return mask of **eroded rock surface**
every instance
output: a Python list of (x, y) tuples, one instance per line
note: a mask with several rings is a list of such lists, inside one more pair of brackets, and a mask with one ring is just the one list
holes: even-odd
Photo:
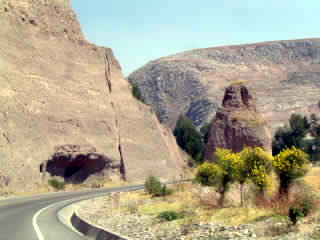
[[(68, 0), (27, 0), (11, 1), (1, 0), (0, 5), (0, 52), (0, 176), (7, 176), (14, 190), (30, 188), (40, 181), (41, 164), (59, 161), (56, 153), (63, 152), (67, 155), (69, 147), (74, 146), (76, 154), (64, 160), (68, 161), (81, 160), (87, 167), (88, 159), (102, 156), (106, 161), (105, 167), (113, 169), (113, 178), (123, 178), (131, 182), (142, 182), (148, 174), (154, 174), (163, 179), (171, 179), (188, 169), (171, 133), (166, 127), (160, 125), (155, 114), (151, 108), (137, 101), (132, 97), (128, 82), (123, 77), (120, 67), (111, 50), (90, 44), (84, 38), (79, 25)], [(62, 151), (60, 146), (68, 146)], [(100, 167), (100, 163), (92, 165)], [(97, 172), (103, 177), (101, 171)]]
[(230, 86), (225, 90), (225, 94), (223, 99), (222, 106), (218, 108), (216, 115), (212, 121), (211, 126), (211, 130), (207, 146), (206, 147), (205, 160), (214, 161), (214, 155), (216, 147), (230, 149), (234, 152), (240, 152), (244, 146), (248, 146), (252, 147), (257, 146), (264, 148), (267, 152), (272, 153), (271, 140), (271, 131), (270, 127), (263, 118), (263, 117), (257, 110), (255, 98), (250, 90), (243, 84), (235, 84)]
[(212, 106), (205, 109), (202, 114), (189, 116), (195, 125), (199, 126), (206, 121), (210, 121), (217, 110), (215, 106), (222, 101), (224, 94), (224, 89), (234, 81), (245, 79), (259, 96), (257, 105), (266, 120), (271, 126), (273, 132), (290, 118), (291, 113), (295, 112), (308, 115), (310, 109), (318, 102), (320, 93), (320, 39), (303, 39), (301, 40), (272, 42), (233, 46), (229, 46), (214, 48), (199, 49), (180, 53), (150, 62), (130, 75), (128, 80), (139, 84), (146, 99), (154, 108), (160, 116), (160, 119), (173, 129), (179, 115), (189, 113), (191, 108), (201, 100), (208, 101)]

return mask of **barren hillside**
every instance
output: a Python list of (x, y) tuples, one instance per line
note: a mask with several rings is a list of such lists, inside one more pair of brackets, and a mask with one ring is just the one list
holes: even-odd
[(128, 80), (139, 84), (147, 100), (156, 110), (162, 122), (173, 128), (180, 113), (190, 117), (197, 126), (212, 118), (217, 108), (217, 104), (221, 103), (225, 88), (233, 81), (248, 80), (248, 85), (255, 90), (258, 100), (257, 106), (261, 111), (273, 130), (282, 125), (283, 121), (287, 121), (292, 112), (298, 112), (309, 115), (311, 111), (320, 111), (315, 105), (320, 99), (320, 39), (301, 39), (303, 40), (269, 42), (245, 45), (200, 49), (180, 53), (150, 62), (130, 75)]
[(122, 178), (132, 182), (141, 182), (151, 173), (163, 179), (171, 179), (179, 175), (187, 168), (180, 151), (170, 131), (159, 123), (151, 108), (137, 101), (132, 97), (129, 85), (122, 75), (120, 67), (111, 50), (90, 44), (85, 40), (76, 17), (71, 8), (69, 0), (0, 0), (0, 7), (0, 136), (0, 185), (8, 183), (15, 188), (29, 188), (51, 176), (59, 176), (72, 183), (90, 182), (108, 178), (117, 179)]

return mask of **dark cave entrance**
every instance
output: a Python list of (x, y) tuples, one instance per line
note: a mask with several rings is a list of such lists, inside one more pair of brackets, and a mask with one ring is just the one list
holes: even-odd
[(66, 183), (80, 184), (87, 180), (89, 176), (102, 172), (105, 168), (109, 168), (111, 162), (106, 156), (99, 154), (95, 153), (77, 154), (55, 153), (51, 159), (47, 161), (46, 166), (43, 164), (40, 165), (40, 173), (45, 171), (51, 174), (51, 176), (56, 176), (63, 177)]

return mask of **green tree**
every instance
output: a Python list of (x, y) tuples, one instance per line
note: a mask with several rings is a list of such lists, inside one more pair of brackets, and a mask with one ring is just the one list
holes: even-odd
[(205, 150), (205, 145), (203, 142), (202, 137), (200, 133), (192, 123), (190, 119), (186, 117), (182, 116), (180, 116), (176, 124), (176, 126), (173, 132), (175, 137), (176, 137), (177, 144), (191, 156), (197, 163), (201, 163), (202, 161)]
[(215, 153), (216, 157), (216, 163), (210, 163), (206, 162), (198, 166), (197, 171), (196, 177), (196, 181), (203, 185), (208, 186), (216, 186), (217, 191), (220, 195), (219, 204), (220, 207), (223, 207), (225, 196), (225, 194), (229, 191), (231, 183), (232, 183), (236, 180), (235, 176), (235, 170), (233, 162), (236, 160), (237, 155), (231, 152), (231, 150), (219, 148), (217, 148)]
[(211, 123), (206, 122), (206, 124), (205, 122), (201, 128), (200, 129), (201, 134), (202, 132), (203, 137), (203, 141), (206, 145), (207, 144), (209, 139), (211, 128)]
[(287, 147), (291, 147), (294, 143), (294, 142), (292, 139), (291, 133), (292, 133), (291, 129), (285, 126), (286, 127), (281, 127), (276, 130), (274, 137), (272, 141), (272, 153), (273, 155), (277, 155), (283, 149)]
[(289, 120), (290, 125), (290, 129), (292, 130), (293, 135), (296, 139), (300, 139), (304, 138), (307, 132), (307, 131), (310, 127), (310, 126), (307, 119), (302, 116), (298, 114), (292, 114)]
[(311, 126), (309, 122), (307, 117), (305, 115), (304, 118), (304, 127), (307, 131), (308, 130), (312, 127)]
[(307, 117), (304, 117), (298, 114), (292, 114), (289, 120), (290, 126), (291, 127), (284, 127), (278, 128), (276, 132), (275, 133), (272, 143), (272, 152), (273, 156), (274, 156), (280, 153), (282, 149), (289, 148), (293, 146), (297, 147), (295, 148), (305, 149), (305, 144), (304, 139), (306, 135), (310, 128), (310, 124), (308, 121)]
[(274, 169), (278, 176), (280, 181), (279, 190), (280, 195), (285, 196), (288, 200), (289, 191), (292, 184), (294, 180), (304, 176), (307, 172), (308, 157), (306, 153), (301, 150), (296, 148), (292, 146), (293, 147), (282, 150), (278, 155), (274, 157), (273, 164)]
[(132, 95), (138, 100), (143, 103), (145, 103), (145, 99), (137, 83), (133, 83), (131, 84), (132, 86)]

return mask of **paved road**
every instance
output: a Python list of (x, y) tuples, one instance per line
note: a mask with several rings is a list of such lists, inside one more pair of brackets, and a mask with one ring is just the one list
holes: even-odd
[[(102, 196), (114, 191), (128, 191), (144, 187), (140, 185), (138, 186), (122, 187), (106, 189), (93, 190), (87, 191), (62, 193), (64, 192), (30, 196), (22, 198), (12, 198), (0, 201), (0, 240), (84, 240), (85, 238), (74, 232), (69, 228), (60, 222), (56, 214), (63, 208), (78, 201), (92, 198), (96, 196)], [(38, 228), (38, 235), (36, 232), (36, 228)]]

